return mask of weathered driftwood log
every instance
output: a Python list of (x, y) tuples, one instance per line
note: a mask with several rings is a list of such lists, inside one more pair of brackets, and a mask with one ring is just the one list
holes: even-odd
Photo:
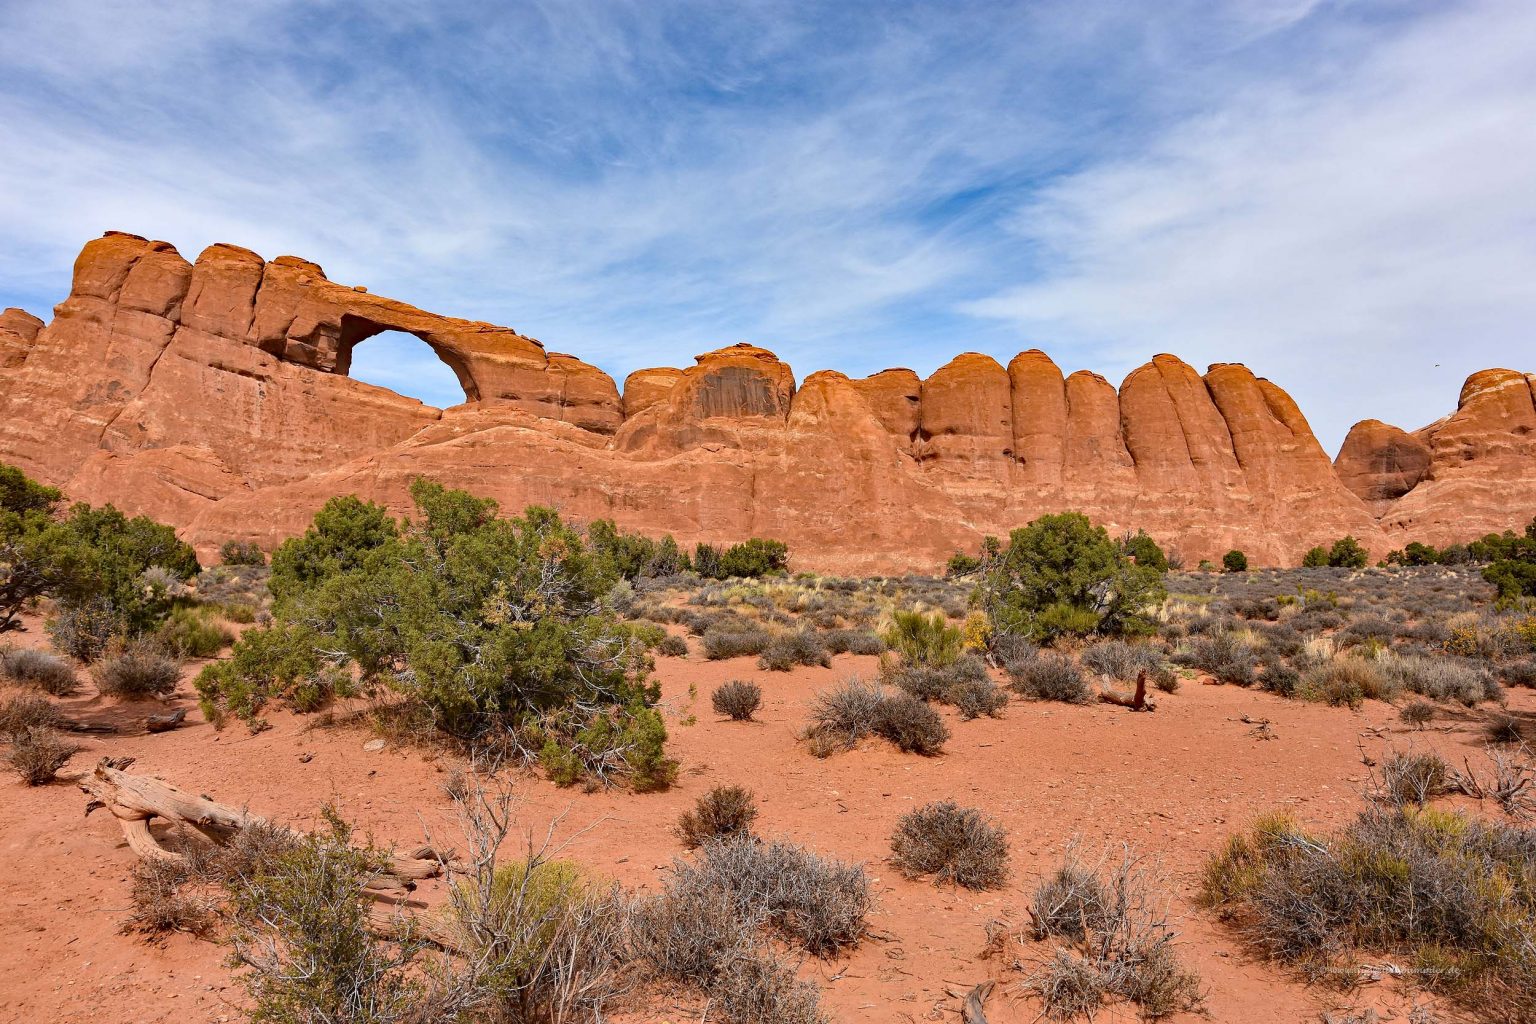
[[(216, 802), (206, 796), (189, 794), (162, 780), (126, 772), (134, 761), (133, 757), (103, 758), (90, 775), (80, 781), (80, 788), (91, 796), (85, 813), (104, 807), (118, 820), (130, 849), (143, 860), (181, 861), (184, 855), (162, 847), (149, 829), (150, 820), (158, 818), (193, 828), (217, 844), (225, 844), (242, 829), (264, 819)], [(407, 913), (400, 908), (407, 902), (393, 893), (414, 889), (414, 880), (438, 876), (453, 857), (452, 850), (440, 851), (422, 845), (402, 855), (392, 855), (388, 872), (367, 881), (361, 894), (374, 902), (369, 909), (370, 928), (385, 937), (429, 942), (451, 952), (463, 952), (464, 941), (452, 924), (435, 915)]]
[[(129, 774), (126, 770), (136, 760), (130, 757), (112, 758), (101, 759), (91, 774), (81, 779), (80, 788), (92, 797), (86, 808), (86, 814), (104, 807), (128, 829), (128, 823), (140, 823), (144, 834), (148, 836), (148, 822), (155, 817), (192, 827), (214, 842), (223, 843), (255, 819), (245, 812), (217, 803), (206, 797), (189, 794), (168, 783), (146, 776)], [(172, 859), (179, 859), (179, 855), (160, 848), (160, 854)]]
[(180, 708), (168, 714), (152, 714), (147, 717), (145, 730), (149, 733), (159, 733), (173, 730), (183, 723), (187, 714), (187, 708)]
[[(148, 776), (129, 774), (126, 769), (135, 762), (131, 757), (102, 759), (92, 772), (80, 781), (80, 788), (92, 798), (86, 808), (86, 813), (105, 807), (119, 822), (130, 847), (140, 858), (179, 861), (182, 855), (161, 846), (150, 831), (149, 822), (155, 818), (191, 827), (215, 843), (226, 844), (240, 829), (263, 820), (249, 813), (216, 802), (205, 796), (190, 794), (166, 782)], [(393, 855), (388, 873), (378, 888), (407, 888), (412, 881), (440, 876), (451, 851), (441, 858), (429, 847), (420, 847), (406, 855)]]
[(1099, 692), (1099, 701), (1129, 708), (1134, 711), (1154, 711), (1156, 704), (1146, 698), (1146, 670), (1141, 670), (1138, 675), (1134, 695), (1128, 695), (1119, 691), (1108, 690)]
[(465, 953), (467, 945), (464, 937), (453, 923), (437, 915), (404, 913), (397, 909), (391, 909), (390, 901), (385, 900), (368, 907), (369, 930), (376, 934), (396, 941), (409, 939), (427, 942), (450, 952)]
[(984, 1012), (984, 1006), (995, 985), (995, 981), (989, 980), (976, 985), (969, 993), (963, 1003), (962, 1012), (962, 1017), (964, 1024), (989, 1024)]
[(111, 722), (82, 720), (65, 718), (60, 720), (58, 724), (60, 728), (73, 733), (86, 734), (116, 734), (121, 730)]

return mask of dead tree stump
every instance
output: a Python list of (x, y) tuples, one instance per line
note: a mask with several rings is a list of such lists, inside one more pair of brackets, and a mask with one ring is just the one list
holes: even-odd
[(1126, 707), (1134, 711), (1155, 711), (1156, 704), (1146, 698), (1146, 672), (1143, 668), (1138, 675), (1134, 695), (1128, 695), (1120, 691), (1108, 690), (1099, 692), (1098, 698), (1101, 702)]

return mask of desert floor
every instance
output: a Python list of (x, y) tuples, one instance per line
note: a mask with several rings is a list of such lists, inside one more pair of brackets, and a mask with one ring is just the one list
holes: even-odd
[[(804, 963), (835, 1019), (849, 1021), (959, 1020), (961, 997), (979, 981), (1000, 980), (986, 1010), (993, 1023), (1037, 1019), (1012, 954), (983, 956), (990, 921), (1019, 928), (1032, 890), (1075, 838), (1089, 853), (1128, 844), (1160, 863), (1184, 952), (1206, 981), (1209, 1021), (1319, 1021), (1324, 1014), (1374, 1007), (1404, 1020), (1415, 998), (1390, 978), (1349, 987), (1311, 986), (1251, 957), (1193, 902), (1202, 861), (1259, 812), (1286, 807), (1314, 827), (1344, 822), (1362, 806), (1363, 754), (1379, 760), (1390, 749), (1435, 749), (1454, 764), (1481, 751), (1479, 711), (1441, 720), (1424, 732), (1407, 731), (1390, 705), (1369, 701), (1360, 712), (1293, 701), (1235, 687), (1187, 682), (1148, 715), (1106, 705), (1075, 706), (1014, 701), (1001, 719), (962, 721), (945, 709), (953, 734), (942, 757), (903, 755), (881, 740), (819, 761), (797, 740), (812, 694), (853, 673), (874, 674), (877, 659), (842, 655), (829, 667), (765, 673), (752, 658), (705, 662), (694, 639), (691, 657), (657, 659), (673, 753), (683, 764), (678, 786), (652, 795), (560, 789), (529, 773), (514, 773), (524, 826), (540, 833), (557, 816), (566, 854), (596, 873), (641, 890), (655, 887), (681, 847), (672, 830), (679, 813), (714, 784), (742, 783), (760, 799), (757, 831), (868, 865), (880, 896), (870, 938), (846, 958)], [(428, 836), (452, 844), (457, 826), (442, 782), (463, 763), (449, 756), (392, 744), (367, 752), (371, 734), (359, 728), (313, 728), (315, 718), (274, 713), (270, 730), (252, 736), (239, 724), (218, 732), (204, 722), (191, 697), (192, 666), (172, 705), (192, 706), (187, 726), (168, 734), (143, 735), (138, 724), (158, 704), (112, 704), (87, 687), (63, 703), (77, 717), (122, 722), (122, 735), (90, 737), (54, 784), (30, 789), (8, 774), (0, 782), (1, 919), (0, 1022), (201, 1022), (243, 1020), (241, 993), (219, 944), (177, 933), (160, 942), (124, 933), (132, 858), (115, 821), (103, 813), (83, 817), (86, 799), (72, 782), (103, 756), (134, 756), (140, 770), (274, 819), (305, 826), (328, 800), (379, 842), (410, 847)], [(1012, 843), (1012, 878), (1001, 892), (973, 893), (902, 878), (888, 863), (889, 837), (899, 814), (944, 797), (983, 809), (1005, 827)], [(758, 723), (731, 723), (711, 713), (709, 692), (731, 677), (756, 680), (765, 692)], [(705, 1008), (681, 998), (636, 1009), (627, 1020), (700, 1021)], [(1536, 692), (1513, 690), (1510, 708), (1536, 714)], [(432, 881), (416, 894), (427, 903), (442, 899), (442, 881)], [(13, 642), (40, 646), (46, 638), (37, 623)], [(1257, 735), (1256, 720), (1269, 720), (1272, 739)], [(1135, 1019), (1107, 1011), (1099, 1020)]]

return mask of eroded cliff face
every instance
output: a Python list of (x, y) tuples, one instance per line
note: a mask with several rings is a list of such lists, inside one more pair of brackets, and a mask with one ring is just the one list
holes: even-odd
[(1354, 426), (1339, 454), (1336, 470), (1351, 490), (1371, 504), (1388, 536), (1444, 544), (1507, 529), (1519, 530), (1536, 515), (1536, 375), (1491, 368), (1474, 374), (1465, 381), (1454, 413), (1412, 434), (1370, 419)]
[[(112, 232), (86, 246), (76, 264), (72, 292), (48, 326), (16, 309), (0, 314), (0, 458), (94, 503), (107, 501), (175, 523), (205, 552), (234, 537), (272, 545), (305, 527), (317, 507), (333, 494), (355, 493), (405, 511), (409, 481), (422, 474), (499, 499), (505, 509), (551, 503), (578, 520), (610, 516), (629, 529), (672, 533), (685, 543), (772, 535), (790, 543), (796, 566), (841, 572), (933, 571), (953, 551), (1052, 511), (1080, 509), (1112, 531), (1143, 528), (1192, 562), (1241, 547), (1255, 563), (1292, 563), (1312, 544), (1351, 532), (1381, 554), (1403, 535), (1437, 542), (1528, 520), (1536, 479), (1530, 380), (1510, 371), (1488, 371), (1469, 380), (1457, 413), (1413, 436), (1369, 420), (1355, 429), (1334, 467), (1288, 395), (1238, 364), (1216, 364), (1203, 376), (1172, 355), (1159, 355), (1115, 386), (1086, 370), (1067, 376), (1040, 350), (1019, 353), (1006, 368), (987, 356), (964, 352), (925, 380), (901, 368), (860, 380), (823, 370), (796, 384), (791, 368), (765, 349), (743, 344), (700, 355), (693, 367), (637, 370), (620, 391), (603, 371), (502, 327), (437, 315), (328, 281), (319, 266), (291, 256), (268, 261), (245, 249), (215, 244), (190, 264), (168, 244)], [(382, 330), (402, 330), (423, 339), (456, 372), (468, 401), (443, 411), (346, 377), (354, 346)]]

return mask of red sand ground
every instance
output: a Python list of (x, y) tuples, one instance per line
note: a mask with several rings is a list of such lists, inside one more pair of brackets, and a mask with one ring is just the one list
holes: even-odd
[[(1038, 1007), (1017, 993), (1018, 975), (980, 957), (988, 921), (1022, 922), (1030, 893), (1076, 835), (1091, 849), (1127, 842), (1162, 860), (1185, 955), (1206, 979), (1210, 1021), (1315, 1022), (1324, 1010), (1370, 1006), (1405, 1015), (1410, 999), (1389, 981), (1348, 991), (1309, 987), (1250, 957), (1192, 903), (1200, 864), (1232, 832), (1266, 809), (1289, 806), (1308, 824), (1343, 823), (1362, 805), (1360, 748), (1377, 759), (1392, 747), (1434, 748), (1456, 763), (1480, 747), (1471, 721), (1414, 734), (1403, 730), (1392, 707), (1372, 702), (1361, 713), (1290, 701), (1234, 687), (1186, 684), (1149, 715), (1108, 706), (1013, 703), (1003, 719), (962, 722), (946, 711), (954, 735), (940, 758), (905, 755), (881, 741), (818, 761), (796, 739), (813, 693), (852, 673), (873, 674), (876, 659), (840, 655), (831, 668), (763, 673), (751, 658), (711, 663), (695, 657), (658, 661), (674, 751), (684, 767), (679, 785), (661, 794), (582, 793), (521, 776), (522, 820), (537, 831), (562, 812), (569, 857), (628, 886), (653, 889), (680, 846), (670, 831), (680, 812), (714, 784), (741, 783), (755, 790), (761, 805), (757, 831), (868, 864), (879, 896), (872, 938), (844, 959), (806, 963), (836, 1021), (958, 1021), (960, 996), (986, 977), (1005, 977), (986, 1009), (992, 1022), (1034, 1021)], [(366, 753), (364, 731), (307, 729), (310, 719), (275, 713), (271, 730), (252, 736), (240, 725), (216, 733), (193, 708), (187, 726), (170, 734), (91, 737), (54, 785), (28, 789), (8, 773), (0, 782), (0, 902), (11, 911), (0, 919), (0, 1022), (200, 1022), (242, 1020), (241, 990), (224, 964), (225, 948), (178, 933), (161, 943), (119, 933), (129, 905), (130, 855), (114, 820), (103, 814), (82, 818), (85, 799), (70, 781), (105, 755), (133, 755), (141, 770), (269, 817), (305, 825), (328, 799), (378, 841), (411, 846), (425, 835), (451, 842), (457, 831), (441, 782), (458, 761), (399, 747)], [(929, 800), (952, 798), (992, 814), (1007, 830), (1013, 849), (1013, 875), (1003, 891), (980, 894), (902, 879), (886, 861), (896, 817)], [(760, 681), (766, 695), (758, 723), (723, 722), (709, 710), (709, 693), (719, 682), (737, 677)], [(158, 705), (117, 704), (95, 697), (88, 687), (66, 703), (78, 716), (135, 722)], [(629, 1016), (636, 1021), (698, 1021), (698, 1007), (665, 1005)], [(1275, 739), (1259, 739), (1244, 717), (1270, 719)], [(1510, 702), (1526, 711), (1536, 706), (1536, 693), (1517, 691)], [(37, 627), (15, 638), (23, 646), (43, 643)], [(427, 882), (420, 895), (440, 898), (442, 882)], [(1099, 1020), (1135, 1019), (1117, 1010)]]

